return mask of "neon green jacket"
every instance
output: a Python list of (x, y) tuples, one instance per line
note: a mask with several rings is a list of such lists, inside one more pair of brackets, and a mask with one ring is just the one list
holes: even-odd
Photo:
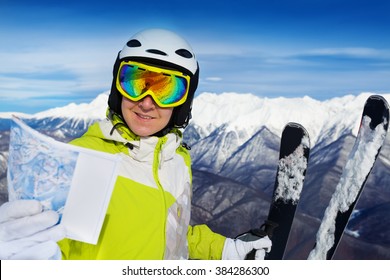
[(192, 190), (191, 186), (192, 182), (189, 152), (181, 145), (182, 137), (181, 132), (177, 130), (162, 137), (137, 137), (121, 122), (120, 118), (114, 116), (109, 119), (93, 124), (83, 136), (72, 141), (72, 144), (114, 154), (119, 153), (124, 154), (112, 195), (97, 245), (88, 244), (73, 240), (65, 239), (59, 242), (64, 259), (188, 259), (221, 259), (225, 237), (212, 232), (206, 225), (189, 226)]

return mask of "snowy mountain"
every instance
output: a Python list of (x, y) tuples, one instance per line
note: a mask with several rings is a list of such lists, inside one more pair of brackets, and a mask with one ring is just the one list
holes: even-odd
[[(203, 93), (195, 99), (193, 107), (193, 123), (209, 134), (217, 128), (226, 125), (225, 131), (234, 131), (240, 134), (241, 144), (250, 138), (255, 132), (259, 130), (259, 126), (264, 126), (277, 135), (280, 135), (283, 128), (286, 123), (292, 121), (300, 123), (306, 127), (314, 144), (328, 137), (322, 132), (332, 130), (333, 136), (328, 140), (335, 140), (347, 130), (352, 129), (355, 135), (358, 128), (358, 121), (365, 101), (371, 93), (364, 93), (358, 96), (351, 95), (340, 98), (336, 98), (321, 102), (309, 97), (299, 98), (260, 98), (250, 94), (225, 93), (218, 95), (210, 93)], [(390, 98), (390, 94), (384, 96)]]
[[(193, 106), (193, 118), (185, 131), (185, 141), (191, 146), (194, 174), (193, 223), (208, 223), (212, 229), (228, 236), (235, 236), (241, 232), (260, 225), (267, 214), (275, 178), (281, 133), (285, 125), (291, 121), (300, 123), (308, 130), (311, 140), (312, 150), (301, 202), (298, 207), (297, 215), (289, 245), (289, 259), (304, 259), (312, 248), (317, 227), (337, 182), (356, 135), (364, 102), (371, 93), (363, 93), (357, 96), (350, 95), (323, 101), (315, 100), (309, 97), (299, 98), (262, 98), (249, 94), (225, 93), (221, 94), (203, 93), (195, 98)], [(390, 218), (385, 214), (390, 205), (390, 159), (390, 141), (388, 136), (378, 161), (368, 181), (367, 186), (357, 206), (357, 211), (352, 220), (348, 235), (343, 239), (340, 252), (336, 253), (336, 257), (348, 259), (358, 258), (390, 259)], [(36, 129), (61, 141), (66, 142), (81, 135), (92, 122), (105, 117), (108, 95), (104, 92), (89, 104), (71, 104), (32, 115), (13, 113), (24, 119), (26, 123)], [(0, 203), (6, 199), (6, 163), (8, 155), (9, 127), (11, 113), (0, 113)], [(386, 99), (390, 101), (390, 94), (385, 94)], [(377, 217), (384, 217), (380, 223)], [(375, 234), (371, 229), (375, 225)]]

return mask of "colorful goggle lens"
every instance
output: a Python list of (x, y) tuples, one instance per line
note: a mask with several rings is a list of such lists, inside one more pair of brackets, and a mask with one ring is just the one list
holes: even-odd
[(123, 96), (133, 101), (138, 101), (149, 94), (160, 107), (174, 107), (183, 104), (186, 100), (188, 94), (189, 84), (189, 76), (177, 71), (160, 68), (136, 62), (124, 61), (120, 65), (117, 77), (116, 86)]

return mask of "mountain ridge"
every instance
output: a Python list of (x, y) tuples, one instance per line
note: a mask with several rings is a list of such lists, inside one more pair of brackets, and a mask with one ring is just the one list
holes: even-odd
[[(317, 100), (307, 96), (300, 98), (291, 98), (279, 97), (275, 98), (259, 97), (252, 94), (226, 93), (219, 94), (204, 92), (195, 97), (193, 104), (191, 124), (204, 132), (202, 136), (209, 134), (218, 127), (225, 125), (225, 131), (247, 131), (246, 141), (261, 127), (265, 126), (276, 135), (280, 135), (284, 125), (291, 121), (300, 123), (309, 131), (313, 145), (322, 139), (321, 134), (337, 124), (338, 130), (334, 132), (336, 138), (350, 129), (355, 136), (358, 129), (358, 123), (365, 100), (374, 93), (365, 92), (358, 95), (347, 95), (322, 101)], [(107, 107), (108, 91), (99, 95), (89, 103), (76, 104), (72, 103), (66, 106), (51, 109), (34, 114), (7, 112), (0, 113), (0, 119), (10, 119), (13, 114), (25, 119), (69, 118), (74, 119), (89, 120), (104, 119)], [(390, 101), (390, 94), (380, 94)]]

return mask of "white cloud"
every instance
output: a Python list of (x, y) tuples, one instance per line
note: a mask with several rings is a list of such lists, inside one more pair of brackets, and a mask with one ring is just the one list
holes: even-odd
[(206, 80), (208, 81), (217, 82), (222, 81), (222, 78), (220, 77), (207, 77)]
[[(58, 38), (52, 38), (48, 41), (36, 38), (37, 41), (29, 42), (30, 46), (22, 46), (16, 49), (12, 49), (6, 46), (0, 46), (0, 94), (1, 98), (14, 98), (52, 96), (66, 95), (82, 91), (93, 91), (100, 92), (107, 89), (111, 86), (112, 72), (112, 67), (116, 57), (117, 53), (121, 46), (115, 39), (109, 40), (90, 40), (90, 38), (69, 40)], [(38, 40), (43, 40), (42, 45), (37, 43)]]
[(359, 47), (347, 47), (345, 48), (324, 48), (314, 49), (310, 50), (305, 53), (307, 55), (311, 55), (332, 56), (346, 56), (360, 58), (390, 58), (390, 50), (384, 49), (367, 48)]
[(12, 77), (0, 77), (0, 98), (5, 101), (6, 100), (16, 100), (30, 98), (39, 98), (47, 96), (52, 96), (57, 97), (62, 96), (66, 96), (71, 94), (71, 89), (77, 89), (76, 84), (68, 81), (52, 80), (46, 80), (44, 81), (32, 79), (24, 79)]

